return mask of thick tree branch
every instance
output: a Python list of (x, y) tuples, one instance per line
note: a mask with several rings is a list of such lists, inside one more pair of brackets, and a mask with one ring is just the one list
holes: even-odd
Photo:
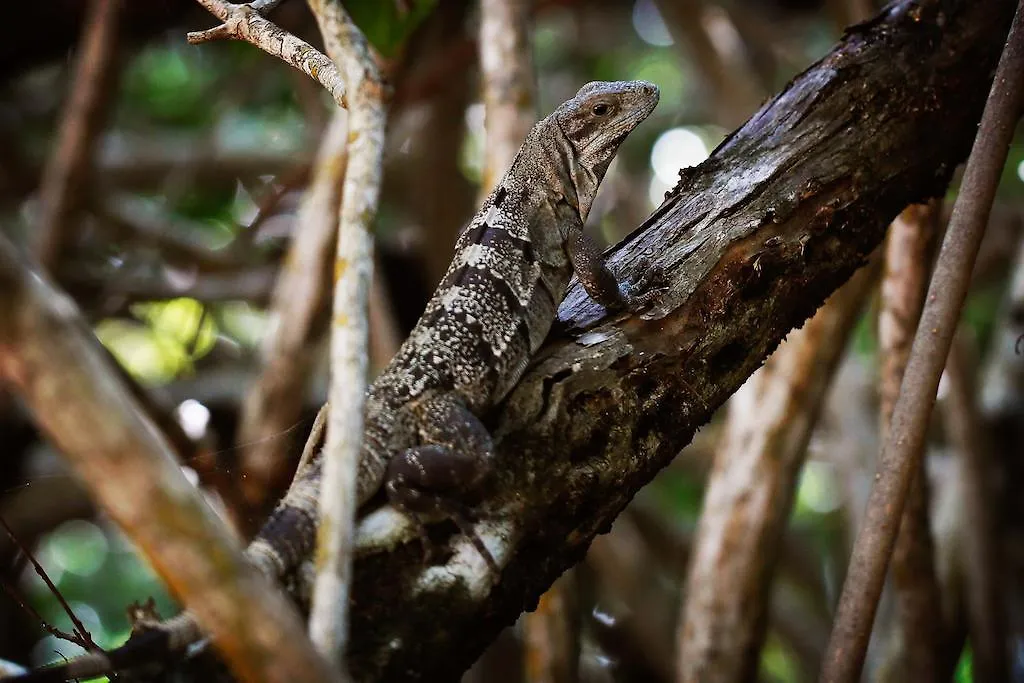
[(969, 148), (1013, 10), (1010, 0), (980, 4), (963, 0), (906, 0), (891, 5), (881, 16), (850, 31), (830, 54), (798, 77), (697, 168), (685, 170), (682, 186), (612, 257), (619, 271), (646, 257), (665, 269), (672, 283), (662, 305), (645, 319), (610, 319), (575, 285), (561, 310), (562, 325), (494, 421), (501, 472), (483, 507), (477, 529), (506, 570), (497, 586), (482, 583), (481, 560), (461, 536), (452, 537), (453, 553), (446, 564), (425, 568), (420, 548), (409, 528), (388, 507), (372, 514), (360, 524), (349, 662), (356, 678), (390, 680), (453, 678), (525, 607), (529, 607), (559, 574), (582, 557), (594, 535), (607, 528), (634, 493), (675, 457), (699, 425), (746, 379), (792, 327), (799, 325), (877, 248), (889, 223), (907, 204), (940, 194)]

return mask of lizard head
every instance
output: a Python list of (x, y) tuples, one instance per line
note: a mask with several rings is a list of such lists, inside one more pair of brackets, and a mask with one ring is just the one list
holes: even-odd
[(652, 112), (659, 100), (659, 88), (648, 81), (618, 81), (614, 82), (591, 82), (582, 87), (574, 97), (564, 103), (553, 113), (553, 117), (576, 153), (572, 173), (579, 200), (581, 216), (585, 219), (596, 191), (620, 145), (634, 128)]

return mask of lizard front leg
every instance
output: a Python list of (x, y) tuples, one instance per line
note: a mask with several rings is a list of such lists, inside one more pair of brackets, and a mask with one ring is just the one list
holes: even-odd
[(635, 313), (647, 308), (665, 290), (658, 282), (662, 276), (658, 269), (648, 267), (639, 282), (631, 283), (625, 280), (619, 281), (610, 271), (601, 252), (594, 241), (584, 233), (582, 224), (569, 226), (566, 235), (566, 250), (576, 274), (590, 297), (609, 310), (627, 310)]
[(396, 454), (389, 462), (384, 485), (390, 503), (422, 526), (431, 519), (450, 518), (474, 546), (496, 575), (500, 570), (493, 557), (472, 527), (473, 517), (464, 501), (481, 483), (491, 471), (494, 449), (490, 433), (455, 393), (441, 393), (415, 400), (403, 408), (400, 430), (409, 433), (415, 431), (419, 443)]

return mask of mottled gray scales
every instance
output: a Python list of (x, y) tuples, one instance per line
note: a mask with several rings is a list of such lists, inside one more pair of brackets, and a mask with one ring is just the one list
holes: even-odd
[[(368, 389), (364, 435), (356, 490), (361, 510), (382, 489), (392, 505), (422, 525), (444, 516), (454, 521), (498, 577), (500, 569), (473, 528), (474, 513), (464, 503), (494, 467), (493, 443), (482, 421), (515, 385), (548, 332), (572, 274), (576, 274), (594, 299), (607, 306), (638, 310), (658, 291), (634, 293), (634, 287), (622, 287), (606, 266), (597, 247), (581, 232), (599, 185), (622, 140), (653, 110), (658, 100), (658, 88), (644, 81), (589, 83), (531, 130), (504, 177), (457, 239), (452, 265), (405, 344)], [(316, 452), (300, 469), (286, 495), (246, 553), (254, 563), (276, 580), (294, 571), (314, 550), (322, 453)], [(60, 672), (88, 677), (107, 672), (101, 667), (131, 660), (132, 643), (112, 652), (48, 670), (47, 680), (56, 680)], [(199, 637), (194, 620), (187, 613), (154, 628), (164, 634), (163, 642), (183, 646)]]

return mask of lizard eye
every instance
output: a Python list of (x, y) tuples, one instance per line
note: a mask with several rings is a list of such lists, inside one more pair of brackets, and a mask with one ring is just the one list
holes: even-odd
[(592, 109), (592, 113), (596, 116), (605, 116), (609, 112), (610, 108), (608, 104), (604, 103), (599, 103), (594, 105)]

